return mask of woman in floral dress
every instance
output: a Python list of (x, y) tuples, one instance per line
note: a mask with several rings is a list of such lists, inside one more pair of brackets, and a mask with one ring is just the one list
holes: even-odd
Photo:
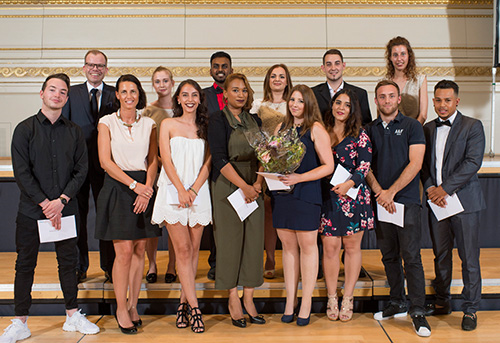
[[(364, 230), (374, 228), (374, 217), (370, 199), (370, 192), (365, 181), (365, 177), (370, 169), (372, 154), (372, 147), (365, 130), (361, 129), (361, 113), (358, 101), (354, 93), (348, 90), (341, 90), (335, 94), (332, 100), (331, 110), (326, 114), (325, 120), (326, 128), (330, 135), (336, 168), (341, 166), (351, 173), (352, 177), (347, 181), (333, 187), (330, 183), (330, 178), (324, 180), (323, 184), (324, 198), (320, 231), (324, 249), (323, 264), (328, 294), (327, 315), (330, 320), (348, 321), (352, 318), (353, 308), (353, 292), (361, 267), (361, 242)], [(343, 301), (339, 312), (337, 293), (337, 284), (340, 265), (339, 254), (343, 242), (345, 251), (345, 277)], [(359, 189), (354, 199), (345, 194), (353, 187)]]

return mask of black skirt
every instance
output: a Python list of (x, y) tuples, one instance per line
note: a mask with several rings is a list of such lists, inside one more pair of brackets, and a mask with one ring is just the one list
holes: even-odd
[[(161, 229), (156, 225), (151, 223), (151, 219), (154, 202), (154, 196), (150, 200), (148, 206), (145, 212), (136, 215), (133, 210), (137, 194), (127, 186), (111, 177), (106, 173), (103, 186), (99, 194), (97, 202), (96, 224), (95, 231), (95, 238), (102, 240), (133, 240), (161, 236)], [(146, 180), (146, 171), (126, 171), (124, 172), (138, 182), (144, 184)]]

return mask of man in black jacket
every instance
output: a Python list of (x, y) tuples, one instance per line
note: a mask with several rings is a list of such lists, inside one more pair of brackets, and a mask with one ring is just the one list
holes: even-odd
[(323, 64), (321, 68), (328, 80), (324, 83), (319, 84), (312, 88), (317, 100), (321, 112), (324, 117), (330, 106), (331, 99), (335, 93), (342, 89), (351, 89), (356, 95), (360, 104), (362, 115), (362, 124), (363, 126), (371, 122), (372, 119), (366, 90), (356, 86), (346, 83), (343, 79), (343, 70), (345, 69), (346, 63), (344, 62), (342, 53), (337, 49), (329, 49), (323, 56)]

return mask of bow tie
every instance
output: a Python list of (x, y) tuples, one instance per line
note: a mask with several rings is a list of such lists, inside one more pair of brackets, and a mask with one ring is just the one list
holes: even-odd
[(451, 123), (449, 120), (443, 121), (442, 121), (438, 119), (436, 119), (436, 127), (440, 127), (444, 125), (451, 127), (452, 124)]

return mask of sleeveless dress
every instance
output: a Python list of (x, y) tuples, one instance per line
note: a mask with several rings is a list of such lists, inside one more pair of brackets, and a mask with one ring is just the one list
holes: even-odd
[(352, 179), (355, 183), (355, 187), (361, 186), (356, 199), (352, 199), (348, 196), (340, 196), (331, 190), (332, 186), (330, 183), (331, 176), (322, 180), (324, 199), (322, 210), (321, 226), (319, 232), (325, 236), (341, 236), (352, 235), (360, 231), (374, 228), (374, 214), (371, 204), (370, 191), (366, 183), (365, 178), (370, 169), (372, 157), (372, 148), (371, 143), (365, 130), (361, 129), (359, 136), (356, 138), (349, 136), (332, 149), (335, 163), (335, 166), (341, 165), (353, 175)]
[(420, 89), (425, 79), (425, 75), (421, 74), (417, 74), (415, 80), (408, 80), (405, 85), (405, 86), (401, 91), (401, 101), (398, 107), (401, 112), (406, 116), (416, 119), (418, 118), (420, 111)]
[[(168, 189), (166, 185), (172, 185), (163, 167), (162, 167), (157, 184), (158, 190), (152, 216), (152, 222), (161, 225), (164, 221), (170, 224), (180, 223), (181, 225), (193, 227), (199, 224), (205, 226), (212, 222), (212, 210), (208, 185), (207, 179), (199, 190), (196, 199), (196, 204), (187, 208), (181, 207), (180, 209), (177, 204), (169, 204), (167, 200), (167, 192), (172, 191), (172, 188)], [(180, 136), (170, 138), (171, 158), (177, 174), (186, 189), (193, 185), (203, 165), (206, 149), (206, 141), (200, 138), (196, 139), (191, 139)], [(177, 200), (177, 192), (172, 196)]]
[[(272, 192), (273, 226), (278, 229), (286, 229), (312, 231), (318, 229), (320, 225), (322, 199), (321, 186), (321, 180), (305, 182), (296, 184), (291, 192)], [(295, 173), (301, 174), (316, 168), (320, 165), (319, 159), (314, 148), (314, 143), (311, 138), (311, 129), (301, 137), (300, 135), (302, 128), (297, 128), (298, 133), (302, 142), (306, 147), (306, 152), (300, 165)]]

